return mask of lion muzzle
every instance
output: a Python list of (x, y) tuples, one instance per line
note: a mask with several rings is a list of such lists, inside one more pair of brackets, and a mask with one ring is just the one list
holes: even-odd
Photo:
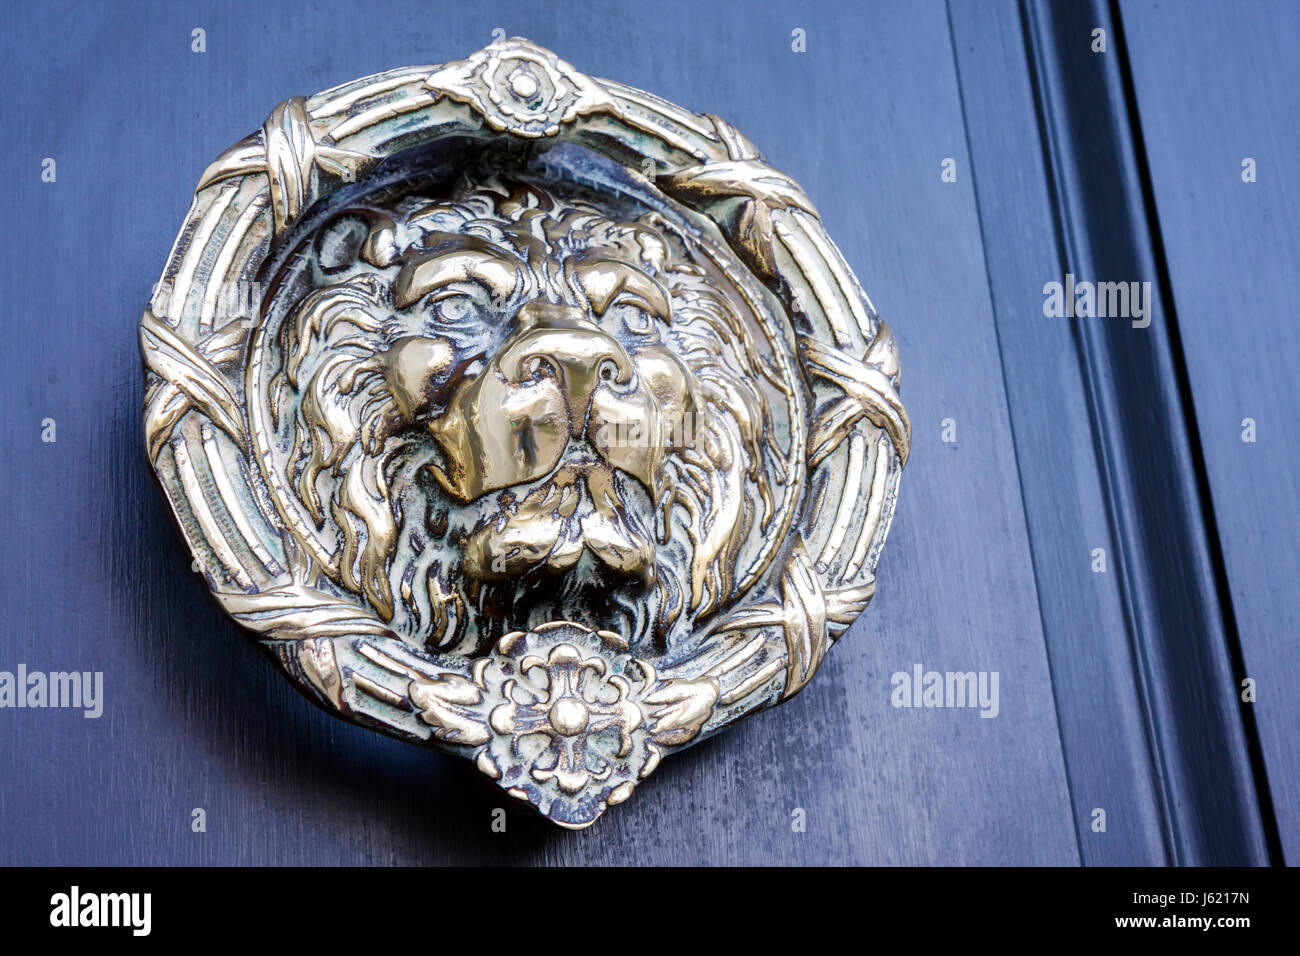
[(621, 344), (574, 307), (534, 302), (520, 309), (515, 329), (478, 375), (461, 382), (442, 413), (427, 426), (443, 452), (445, 468), (433, 463), (429, 468), (446, 491), (462, 502), (470, 502), (487, 493), (533, 482), (557, 470), (570, 450), (580, 446), (609, 466), (635, 477), (656, 497), (661, 484), (664, 452), (662, 414), (654, 390), (638, 375), (635, 362)]
[(616, 486), (613, 470), (607, 467), (565, 465), (544, 484), (532, 490), (521, 502), (504, 495), (498, 513), (487, 520), (469, 537), (465, 547), (463, 569), (471, 579), (492, 581), (513, 578), (539, 567), (551, 573), (565, 573), (573, 569), (587, 551), (608, 568), (625, 577), (640, 579), (646, 585), (653, 583), (656, 571), (654, 546), (646, 529), (628, 514)]

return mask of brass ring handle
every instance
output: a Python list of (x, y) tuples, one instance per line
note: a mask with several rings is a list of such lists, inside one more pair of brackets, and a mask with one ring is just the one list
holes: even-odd
[(734, 127), (617, 83), (585, 76), (547, 50), (513, 37), (450, 65), (396, 69), (278, 105), (263, 126), (207, 168), (139, 329), (146, 374), (145, 448), (194, 555), (222, 607), (270, 650), (287, 675), (336, 715), (404, 739), (466, 756), (509, 793), (563, 827), (582, 828), (629, 795), (663, 757), (799, 691), (869, 600), (910, 442), (895, 344), (797, 184), (770, 166)]

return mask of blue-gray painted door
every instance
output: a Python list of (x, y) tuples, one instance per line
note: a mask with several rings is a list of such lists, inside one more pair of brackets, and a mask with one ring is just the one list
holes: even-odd
[[(1032, 2), (805, 3), (329, 2), (306, 4), (52, 2), (9, 12), (2, 39), (1, 157), (9, 213), (0, 268), (0, 669), (103, 671), (106, 702), (98, 720), (70, 711), (0, 709), (0, 863), (95, 864), (638, 862), (646, 863), (1121, 864), (1296, 862), (1300, 857), (1297, 459), (1299, 333), (1287, 298), (1297, 279), (1299, 8), (1295, 3)], [(491, 41), (495, 28), (530, 37), (579, 66), (730, 120), (802, 186), (899, 341), (915, 441), (875, 600), (800, 697), (668, 761), (631, 801), (580, 834), (513, 817), (504, 835), (490, 828), (496, 797), (466, 766), (330, 719), (295, 693), (205, 594), (142, 455), (136, 324), (201, 169), (282, 100), (395, 66), (457, 59)], [(924, 670), (998, 673), (998, 710), (894, 707), (893, 674)], [(1049, 317), (1051, 283), (1136, 282), (1124, 316)], [(193, 809), (206, 810), (207, 832), (191, 831)]]

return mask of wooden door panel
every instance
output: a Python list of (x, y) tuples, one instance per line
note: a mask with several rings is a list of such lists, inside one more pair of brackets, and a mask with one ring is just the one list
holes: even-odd
[[(1241, 709), (1261, 746), (1259, 774), (1264, 775), (1285, 859), (1300, 860), (1300, 710), (1296, 623), (1300, 618), (1300, 486), (1295, 465), (1300, 402), (1295, 370), (1300, 351), (1300, 329), (1292, 319), (1300, 232), (1293, 212), (1300, 207), (1295, 157), (1300, 154), (1300, 132), (1296, 124), (1300, 69), (1294, 53), (1300, 33), (1300, 9), (1293, 3), (1260, 3), (1245, 9), (1207, 3), (1174, 7), (1150, 2), (1124, 3), (1121, 8), (1165, 259), (1217, 537), (1222, 547), (1225, 598), (1232, 616), (1230, 639), (1241, 657), (1230, 692), (1240, 697), (1244, 677), (1257, 682), (1258, 701)], [(1255, 182), (1244, 180), (1246, 159), (1256, 161)], [(1244, 441), (1248, 418), (1255, 422), (1255, 442)]]
[[(1298, 134), (1271, 112), (1297, 77), (1245, 71), (1223, 90), (1178, 57), (1229, 36), (1219, 61), (1296, 32), (1294, 8), (1275, 7), (1246, 25), (1146, 4), (1059, 6), (1033, 2), (745, 4), (423, 3), (392, 0), (366, 9), (333, 0), (309, 8), (170, 4), (47, 6), (14, 11), (0, 43), (0, 116), (13, 222), (0, 270), (6, 345), (0, 356), (0, 604), (5, 610), (0, 668), (103, 670), (105, 716), (90, 721), (73, 712), (0, 711), (0, 862), (93, 864), (796, 863), (1102, 864), (1264, 862), (1300, 833), (1294, 785), (1295, 655), (1288, 638), (1295, 565), (1294, 452), (1281, 439), (1298, 411), (1285, 364), (1297, 353), (1296, 331), (1280, 317), (1296, 227), (1277, 212), (1297, 198), (1281, 170)], [(803, 186), (899, 343), (914, 445), (874, 601), (800, 697), (666, 762), (632, 799), (580, 834), (513, 816), (504, 835), (489, 827), (500, 796), (466, 765), (335, 721), (300, 698), (205, 594), (142, 454), (136, 325), (202, 168), (282, 100), (397, 65), (457, 59), (491, 41), (495, 28), (527, 36), (595, 75), (612, 77), (731, 121)], [(1043, 316), (1043, 285), (1067, 273), (1154, 282), (1156, 307), (1148, 330)], [(894, 707), (892, 676), (922, 670), (998, 673), (999, 710)], [(1235, 149), (1214, 139), (1258, 141), (1261, 182), (1233, 184)], [(1256, 727), (1234, 701), (1237, 659), (1261, 682)], [(1115, 36), (1107, 61), (1087, 49), (1097, 23)], [(1260, 441), (1242, 446), (1235, 421), (1259, 421)], [(1195, 112), (1212, 133), (1204, 143), (1181, 117)], [(1217, 176), (1239, 189), (1185, 194)], [(207, 811), (207, 833), (190, 832), (195, 807)], [(41, 182), (44, 158), (57, 159), (57, 182)], [(206, 53), (191, 52), (193, 29), (205, 29)], [(57, 421), (57, 442), (41, 441), (45, 418)], [(1225, 229), (1199, 229), (1202, 212)]]
[(1090, 396), (1072, 322), (1043, 316), (1044, 284), (1065, 281), (1050, 168), (1043, 149), (1034, 78), (1026, 67), (1026, 37), (1020, 5), (1012, 1), (952, 5), (950, 11), (988, 273), (999, 337), (1002, 373), (1011, 410), (1019, 475), (1030, 533), (1039, 603), (1047, 640), (1082, 861), (1099, 865), (1159, 864), (1169, 859), (1160, 792), (1126, 617), (1124, 592), (1092, 421)]

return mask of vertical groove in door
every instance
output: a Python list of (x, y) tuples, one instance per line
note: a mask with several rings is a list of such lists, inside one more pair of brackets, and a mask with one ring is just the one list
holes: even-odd
[[(1138, 686), (1142, 693), (1174, 860), (1181, 864), (1259, 864), (1275, 858), (1278, 844), (1252, 727), (1242, 727), (1233, 677), (1242, 671), (1205, 484), (1203, 462), (1187, 418), (1191, 411), (1162, 251), (1158, 238), (1132, 101), (1125, 96), (1122, 37), (1103, 3), (1062, 5), (1022, 0), (1022, 19), (1052, 195), (1063, 271), (1088, 282), (1150, 281), (1146, 327), (1132, 327), (1128, 318), (1072, 317), (1112, 527)], [(1107, 52), (1090, 52), (1089, 41), (1097, 28), (1118, 40)]]
[[(1119, 0), (1109, 0), (1110, 18), (1113, 28), (1125, 109), (1138, 170), (1144, 216), (1155, 261), (1157, 281), (1165, 314), (1181, 411), (1189, 446), (1200, 506), (1223, 624), (1225, 645), (1231, 665), (1234, 687), (1239, 687), (1246, 669), (1209, 480), (1193, 396), (1184, 353), (1173, 290), (1145, 145), (1140, 112), (1134, 86)], [(1241, 719), (1270, 863), (1284, 864), (1284, 856), (1253, 707), (1240, 707), (1236, 709)]]
[[(979, 178), (966, 103), (966, 94), (958, 48), (957, 30), (952, 18), (952, 0), (947, 0), (946, 9), (949, 37), (958, 89), (966, 151), (972, 170), (972, 180), (984, 254), (984, 273), (990, 304), (995, 313), (994, 334), (998, 347), (1003, 390), (1008, 396), (1008, 418), (1015, 455), (1017, 475), (1020, 486), (1020, 500), (1026, 528), (1032, 539), (1034, 526), (1027, 499), (1025, 469), (1017, 433), (1017, 417), (1012, 409), (1011, 392), (1007, 378), (1006, 350), (1001, 325), (996, 316), (998, 303), (994, 279), (990, 272), (987, 252), (990, 236), (980, 198)], [(1029, 554), (1049, 671), (1053, 675), (1050, 688), (1057, 719), (1057, 735), (1066, 779), (1079, 863), (1086, 864), (1087, 856), (1082, 840), (1080, 810), (1077, 793), (1077, 776), (1085, 772), (1072, 766), (1070, 749), (1062, 720), (1062, 707), (1057, 666), (1053, 661), (1050, 622), (1044, 606), (1042, 579), (1045, 570), (1039, 567), (1038, 551), (1031, 544)]]

